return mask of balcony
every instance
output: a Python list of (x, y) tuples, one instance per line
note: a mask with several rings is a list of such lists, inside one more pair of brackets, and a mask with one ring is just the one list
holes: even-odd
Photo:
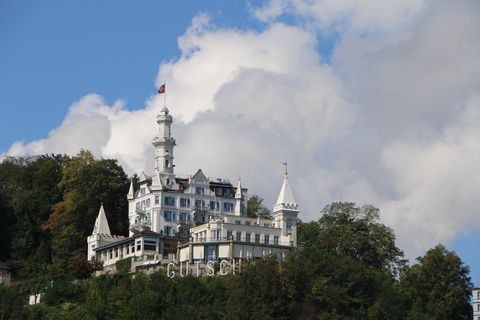
[(149, 220), (145, 220), (147, 221), (140, 221), (132, 225), (130, 225), (130, 231), (134, 232), (132, 233), (137, 233), (142, 231), (151, 229), (151, 221)]
[(139, 207), (135, 209), (135, 213), (141, 215), (145, 215), (146, 211), (146, 207), (142, 206), (143, 207)]
[(194, 205), (192, 208), (192, 211), (197, 212), (208, 213), (206, 212), (210, 211), (209, 206), (198, 205)]

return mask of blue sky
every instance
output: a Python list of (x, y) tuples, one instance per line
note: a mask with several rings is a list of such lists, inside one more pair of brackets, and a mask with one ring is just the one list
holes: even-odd
[(394, 228), (400, 246), (411, 261), (440, 242), (456, 252), (472, 269), (473, 282), (480, 283), (480, 263), (476, 246), (480, 236), (480, 146), (480, 26), (478, 1), (409, 0), (383, 2), (318, 0), (279, 0), (275, 1), (142, 1), (134, 3), (127, 1), (4, 1), (0, 3), (0, 155), (63, 153), (74, 155), (82, 148), (90, 149), (98, 157), (118, 159), (128, 173), (153, 173), (153, 149), (151, 141), (156, 132), (155, 116), (164, 104), (163, 97), (156, 95), (157, 87), (167, 80), (167, 104), (175, 120), (172, 130), (178, 145), (175, 151), (176, 172), (182, 174), (194, 174), (199, 167), (210, 177), (226, 177), (234, 181), (241, 175), (243, 185), (264, 198), (267, 205), (272, 205), (278, 195), (283, 177), (283, 162), (288, 158), (290, 182), (304, 221), (318, 219), (320, 210), (331, 201), (348, 201), (380, 207), (382, 222)]
[(0, 5), (0, 42), (2, 49), (0, 53), (0, 84), (2, 88), (0, 98), (3, 114), (0, 120), (0, 153), (6, 152), (15, 140), (29, 141), (47, 137), (50, 130), (61, 124), (73, 100), (93, 92), (98, 92), (110, 103), (118, 99), (125, 99), (129, 110), (143, 108), (147, 97), (155, 92), (155, 80), (161, 60), (177, 59), (180, 55), (176, 38), (183, 34), (197, 12), (209, 12), (221, 26), (243, 28), (249, 25), (246, 2), (240, 1), (207, 1), (181, 1), (177, 2), (143, 1), (139, 4), (127, 1), (83, 1), (75, 2), (53, 1), (42, 2), (34, 1), (3, 1)]

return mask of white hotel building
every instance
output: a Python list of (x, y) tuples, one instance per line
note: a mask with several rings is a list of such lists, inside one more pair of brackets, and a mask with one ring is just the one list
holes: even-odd
[(107, 269), (123, 258), (134, 257), (134, 266), (186, 262), (201, 262), (237, 259), (257, 258), (270, 254), (284, 255), (284, 253), (297, 248), (297, 219), (299, 211), (288, 182), (287, 173), (276, 204), (273, 211), (274, 220), (251, 218), (247, 217), (247, 189), (242, 188), (240, 180), (235, 188), (227, 179), (209, 178), (200, 169), (192, 176), (179, 176), (174, 173), (173, 152), (176, 143), (170, 131), (173, 120), (165, 106), (157, 117), (158, 134), (153, 141), (155, 149), (155, 173), (151, 177), (142, 172), (139, 183), (139, 188), (135, 191), (132, 181), (127, 197), (129, 204), (129, 218), (130, 232), (129, 237), (111, 236), (103, 206), (100, 209), (92, 235), (87, 238), (89, 259), (95, 256), (103, 261)]

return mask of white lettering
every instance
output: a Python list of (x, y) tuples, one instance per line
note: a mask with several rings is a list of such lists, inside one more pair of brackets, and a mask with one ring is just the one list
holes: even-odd
[(227, 271), (226, 273), (225, 268), (227, 265), (227, 260), (222, 260), (220, 263), (220, 274), (223, 276), (227, 274)]
[[(172, 262), (167, 265), (167, 275), (169, 278), (173, 278), (176, 276), (184, 277), (190, 274), (194, 274), (195, 270), (189, 270), (189, 264), (187, 261), (184, 266), (183, 261), (178, 265)], [(220, 266), (219, 275), (224, 276), (230, 273), (236, 274), (237, 273), (241, 273), (241, 267), (242, 259), (237, 260), (233, 259), (230, 264), (228, 260), (225, 259), (220, 262)], [(209, 276), (214, 276), (215, 274), (214, 265), (215, 267), (215, 261), (211, 260), (204, 264), (200, 261), (195, 261), (196, 267), (196, 276), (199, 277), (204, 275), (204, 272), (200, 270), (205, 268), (203, 267), (201, 268), (199, 264), (206, 265), (206, 274)]]
[(207, 262), (207, 267), (210, 271), (211, 269), (211, 274), (209, 273), (207, 273), (208, 276), (212, 276), (216, 273), (214, 273), (214, 267), (213, 269), (214, 262), (211, 260)]
[(170, 274), (170, 266), (173, 266), (174, 268), (175, 264), (173, 263), (169, 263), (167, 266), (167, 276), (171, 278), (174, 278), (175, 276), (175, 271), (172, 270), (171, 277)]

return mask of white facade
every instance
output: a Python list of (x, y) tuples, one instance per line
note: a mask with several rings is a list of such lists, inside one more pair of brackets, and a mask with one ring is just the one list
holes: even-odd
[(239, 259), (252, 259), (274, 254), (281, 258), (289, 251), (297, 248), (297, 220), (299, 211), (288, 183), (287, 174), (285, 174), (285, 179), (277, 202), (274, 206), (274, 220), (228, 215), (214, 219), (204, 224), (191, 228), (191, 236), (188, 243), (179, 246), (178, 255), (179, 262), (187, 262), (191, 263)]
[(473, 302), (473, 319), (476, 320), (480, 320), (480, 284), (479, 284), (472, 290)]
[[(152, 177), (141, 172), (139, 186), (136, 191), (132, 180), (127, 196), (129, 208), (129, 225), (130, 233), (128, 238), (111, 236), (102, 204), (92, 235), (88, 237), (88, 259), (95, 255), (107, 265), (112, 265), (120, 259), (132, 256), (141, 261), (140, 256), (147, 256), (165, 264), (165, 259), (172, 259), (172, 248), (178, 247), (178, 261), (204, 261), (211, 259), (257, 258), (270, 254), (284, 255), (287, 251), (297, 247), (297, 237), (296, 224), (299, 210), (288, 183), (287, 173), (278, 199), (273, 212), (274, 220), (248, 218), (246, 205), (247, 189), (242, 188), (241, 181), (234, 187), (228, 180), (208, 177), (200, 169), (192, 176), (183, 176), (174, 174), (173, 153), (176, 142), (171, 135), (171, 125), (174, 120), (165, 106), (157, 117), (158, 133), (152, 142), (155, 149), (155, 172)], [(145, 246), (145, 239), (149, 240)]]

